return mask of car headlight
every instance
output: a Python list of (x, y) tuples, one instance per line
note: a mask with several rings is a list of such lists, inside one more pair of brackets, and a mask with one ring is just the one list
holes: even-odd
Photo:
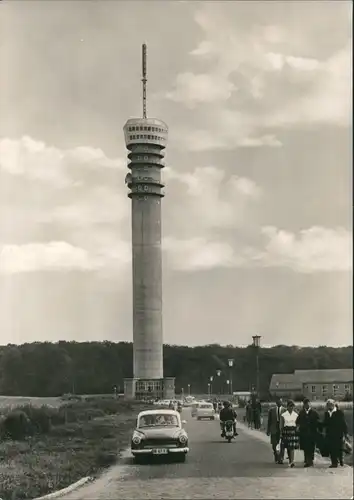
[(138, 445), (138, 443), (139, 445), (141, 441), (141, 437), (137, 435), (135, 435), (132, 440), (134, 444)]
[(184, 444), (186, 443), (188, 439), (186, 435), (184, 434), (180, 434), (178, 440), (179, 438), (180, 443)]
[(139, 445), (144, 437), (143, 435), (137, 432), (134, 432), (134, 433), (132, 437), (132, 441), (135, 445)]

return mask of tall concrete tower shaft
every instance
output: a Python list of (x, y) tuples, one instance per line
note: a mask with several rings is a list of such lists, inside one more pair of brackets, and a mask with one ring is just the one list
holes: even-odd
[(124, 128), (126, 145), (130, 162), (128, 166), (131, 172), (126, 176), (126, 182), (130, 191), (128, 195), (132, 201), (132, 256), (133, 278), (133, 353), (134, 378), (141, 379), (163, 379), (163, 342), (162, 319), (162, 267), (161, 244), (161, 200), (164, 195), (162, 190), (161, 171), (164, 166), (163, 160), (167, 139), (168, 128), (165, 123), (156, 119), (129, 119)]

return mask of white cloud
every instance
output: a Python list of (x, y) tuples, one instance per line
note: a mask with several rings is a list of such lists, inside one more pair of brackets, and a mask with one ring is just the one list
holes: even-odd
[[(167, 168), (165, 174), (169, 187), (169, 196), (173, 203), (180, 206), (178, 212), (174, 211), (170, 216), (170, 222), (166, 228), (176, 231), (180, 229), (185, 234), (205, 236), (213, 229), (227, 227), (237, 227), (243, 224), (247, 217), (247, 211), (251, 203), (258, 201), (262, 193), (261, 188), (250, 179), (233, 175), (229, 176), (221, 169), (212, 166), (196, 167), (193, 171), (186, 173), (181, 173), (177, 169)], [(174, 199), (175, 192), (178, 198)], [(179, 204), (182, 198), (184, 203)]]
[(254, 135), (256, 127), (252, 122), (238, 112), (218, 110), (213, 116), (208, 129), (202, 129), (189, 131), (185, 130), (176, 137), (177, 141), (186, 146), (188, 150), (195, 152), (200, 152), (220, 149), (225, 150), (229, 150), (246, 147), (282, 147), (281, 141), (273, 134)]
[(174, 269), (183, 271), (204, 270), (219, 267), (225, 267), (232, 266), (234, 261), (234, 252), (232, 246), (226, 243), (218, 242), (211, 242), (201, 238), (195, 238), (188, 240), (180, 240), (173, 238), (165, 238), (163, 242), (163, 248), (167, 254), (167, 259), (171, 264)]
[(175, 90), (166, 94), (166, 97), (177, 102), (181, 102), (189, 106), (193, 106), (198, 103), (213, 103), (228, 100), (231, 95), (236, 89), (235, 85), (220, 75), (214, 74), (194, 74), (190, 72), (188, 73), (179, 74), (177, 77)]
[(270, 64), (270, 69), (277, 71), (281, 71), (287, 66), (293, 69), (300, 71), (313, 71), (319, 68), (320, 64), (318, 60), (313, 58), (299, 57), (278, 53), (269, 52), (265, 54), (265, 58)]
[(267, 134), (260, 137), (247, 137), (239, 141), (239, 147), (261, 147), (265, 146), (274, 147), (281, 147), (282, 143), (273, 135), (271, 135)]
[(269, 226), (264, 228), (262, 232), (267, 239), (266, 250), (262, 257), (264, 264), (271, 266), (283, 266), (292, 268), (295, 271), (308, 273), (322, 271), (347, 271), (352, 269), (352, 235), (344, 229), (330, 229), (322, 227), (314, 227), (301, 231), (299, 235)]
[(191, 55), (196, 56), (209, 56), (215, 53), (217, 53), (217, 50), (215, 46), (212, 42), (207, 40), (203, 40), (198, 46), (197, 48), (193, 49), (190, 53)]
[(241, 267), (245, 268), (264, 267), (283, 267), (299, 273), (339, 272), (352, 270), (352, 237), (350, 233), (343, 229), (334, 230), (321, 227), (315, 227), (301, 231), (299, 235), (270, 226), (263, 228), (262, 233), (267, 240), (264, 248), (260, 248), (245, 246), (238, 248), (226, 242), (221, 242), (199, 238), (194, 238), (181, 240), (171, 237), (164, 240), (163, 247), (167, 255), (168, 262), (177, 270), (186, 271), (209, 269), (217, 267)]
[(65, 150), (49, 146), (43, 142), (24, 135), (21, 139), (14, 139), (6, 138), (0, 139), (0, 170), (3, 170), (12, 175), (23, 176), (29, 179), (45, 182), (55, 186), (65, 188), (78, 183), (71, 175), (70, 170), (76, 168), (78, 164), (85, 169), (96, 168), (113, 168), (117, 170), (123, 169), (126, 163), (125, 161), (119, 158), (115, 159), (108, 159), (101, 149), (86, 147), (81, 147)]
[(45, 222), (56, 222), (70, 225), (72, 227), (82, 227), (86, 225), (93, 225), (101, 223), (107, 224), (112, 223), (118, 224), (128, 218), (130, 213), (130, 208), (126, 193), (123, 189), (123, 179), (121, 179), (122, 186), (115, 191), (108, 186), (101, 186), (93, 187), (86, 195), (82, 195), (79, 199), (73, 200), (69, 203), (55, 207), (50, 212), (41, 214), (40, 221)]
[(34, 140), (28, 137), (24, 137), (20, 140), (16, 140), (5, 138), (0, 140), (0, 168), (12, 175), (24, 176), (31, 179), (45, 181), (54, 184), (58, 187), (66, 187), (72, 183), (70, 179), (63, 170), (59, 171), (57, 167), (62, 161), (62, 154), (58, 149), (48, 147), (42, 142)]
[(309, 124), (335, 124), (339, 126), (349, 126), (352, 121), (352, 51), (351, 42), (334, 54), (327, 60), (318, 65), (317, 69), (316, 76), (310, 89), (306, 94), (295, 101), (291, 101), (281, 109), (277, 110), (270, 118), (268, 124), (273, 127), (276, 126), (285, 126)]
[(91, 270), (97, 268), (97, 263), (89, 257), (88, 253), (84, 249), (73, 246), (65, 242), (50, 242), (45, 244), (39, 243), (30, 243), (22, 245), (3, 245), (0, 249), (0, 273), (5, 274), (12, 274), (42, 270), (59, 271), (79, 269), (80, 270)]

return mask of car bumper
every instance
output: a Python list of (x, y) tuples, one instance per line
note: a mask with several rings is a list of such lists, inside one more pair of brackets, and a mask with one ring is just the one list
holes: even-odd
[[(140, 455), (153, 455), (153, 452), (154, 448), (146, 448), (142, 449), (131, 449), (131, 452), (133, 456)], [(173, 454), (180, 453), (185, 453), (185, 454), (189, 452), (189, 447), (183, 447), (179, 448), (167, 448), (168, 452), (167, 451), (167, 455), (171, 453)], [(155, 455), (158, 456), (162, 456), (160, 455)], [(166, 457), (166, 454), (161, 455), (165, 455)]]

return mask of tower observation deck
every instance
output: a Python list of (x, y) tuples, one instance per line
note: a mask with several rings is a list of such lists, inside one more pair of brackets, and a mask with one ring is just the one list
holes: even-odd
[(129, 191), (128, 196), (132, 202), (132, 257), (133, 291), (133, 378), (125, 381), (125, 393), (139, 399), (145, 397), (163, 397), (168, 387), (174, 392), (174, 379), (163, 379), (163, 338), (162, 315), (162, 265), (161, 242), (161, 202), (164, 195), (161, 171), (164, 167), (163, 159), (168, 137), (168, 126), (159, 119), (146, 117), (146, 48), (143, 44), (143, 118), (130, 118), (124, 126), (125, 145), (128, 151), (128, 171), (125, 181)]

